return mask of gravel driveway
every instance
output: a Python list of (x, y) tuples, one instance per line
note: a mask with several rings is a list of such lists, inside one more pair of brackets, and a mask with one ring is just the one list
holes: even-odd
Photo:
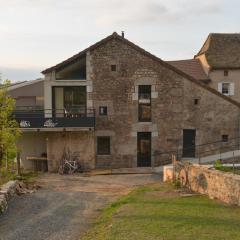
[(76, 240), (89, 228), (92, 218), (96, 216), (97, 212), (107, 204), (122, 195), (126, 194), (137, 186), (161, 181), (161, 176), (153, 174), (123, 175), (108, 175), (85, 177), (81, 175), (67, 176), (62, 176), (55, 174), (45, 174), (38, 178), (37, 183), (43, 187), (35, 193), (15, 197), (10, 203), (9, 209), (5, 214), (0, 216), (0, 240), (65, 240)]

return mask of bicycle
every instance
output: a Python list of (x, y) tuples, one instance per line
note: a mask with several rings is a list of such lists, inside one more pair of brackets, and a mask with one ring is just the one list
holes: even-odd
[(76, 172), (82, 172), (82, 169), (80, 164), (76, 161), (69, 161), (66, 159), (64, 159), (62, 164), (60, 165), (59, 170), (58, 169), (59, 174), (63, 175), (64, 174), (72, 174)]

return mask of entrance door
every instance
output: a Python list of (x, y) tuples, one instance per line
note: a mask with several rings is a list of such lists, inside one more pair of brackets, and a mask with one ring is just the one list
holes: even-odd
[(137, 158), (137, 166), (140, 167), (147, 167), (151, 166), (151, 132), (138, 132), (137, 139), (137, 145), (138, 143), (137, 150), (138, 151)]
[(184, 129), (183, 132), (183, 157), (195, 157), (195, 144), (196, 130), (188, 129)]

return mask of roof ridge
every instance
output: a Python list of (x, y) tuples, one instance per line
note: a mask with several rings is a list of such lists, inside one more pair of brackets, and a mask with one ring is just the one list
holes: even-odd
[(154, 55), (137, 45), (116, 33), (113, 34), (105, 38), (91, 46), (87, 48), (78, 54), (77, 54), (63, 62), (51, 68), (45, 70), (41, 73), (45, 73), (57, 67), (58, 66), (68, 62), (72, 60), (78, 56), (82, 53), (86, 53), (86, 51), (95, 49), (96, 48), (100, 45), (113, 38), (122, 41), (132, 47), (137, 51), (141, 52), (144, 55), (151, 58), (153, 60), (170, 69), (176, 73), (182, 76), (188, 80), (200, 86), (205, 89), (222, 98), (235, 105), (240, 108), (240, 103), (230, 98), (223, 95), (214, 89), (207, 86), (203, 83), (193, 77), (164, 61), (160, 58)]

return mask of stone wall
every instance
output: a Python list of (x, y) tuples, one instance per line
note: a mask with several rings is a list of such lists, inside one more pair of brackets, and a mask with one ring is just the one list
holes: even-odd
[(48, 167), (49, 172), (57, 172), (60, 164), (60, 162), (63, 156), (64, 152), (69, 152), (72, 157), (79, 161), (81, 165), (85, 170), (88, 169), (94, 168), (95, 164), (94, 138), (94, 133), (91, 131), (82, 131), (78, 132), (58, 132), (48, 133), (47, 138), (47, 145)]
[[(221, 140), (221, 135), (226, 134), (231, 138), (238, 137), (239, 131), (239, 108), (235, 105), (229, 102), (195, 83), (188, 80), (182, 75), (174, 71), (165, 65), (158, 62), (140, 52), (135, 48), (126, 44), (118, 39), (114, 39), (90, 52), (91, 57), (90, 60), (91, 70), (88, 75), (93, 84), (92, 95), (93, 105), (96, 110), (96, 136), (111, 136), (111, 154), (108, 156), (96, 156), (96, 160), (97, 166), (107, 166), (115, 168), (122, 167), (137, 167), (137, 132), (152, 132), (152, 166), (159, 166), (167, 156), (161, 156), (154, 154), (157, 152), (168, 152), (182, 147), (183, 129), (196, 129), (196, 144), (201, 144), (209, 142)], [(152, 122), (138, 122), (138, 85), (152, 85), (152, 97), (151, 101), (152, 111)], [(99, 106), (108, 106), (108, 116), (99, 116), (98, 111)], [(111, 64), (117, 65), (117, 72), (111, 72)], [(199, 99), (199, 104), (195, 106), (194, 102), (195, 98)]]
[(19, 183), (16, 179), (15, 181), (10, 181), (5, 184), (1, 186), (0, 187), (0, 214), (4, 212), (8, 207), (8, 202), (13, 198), (16, 193), (16, 188), (18, 187)]
[[(185, 165), (185, 169), (187, 169), (189, 186), (192, 191), (197, 192), (208, 195), (211, 199), (218, 199), (228, 204), (240, 206), (240, 194), (239, 196), (240, 188), (240, 176), (232, 173), (227, 173), (213, 169), (209, 169), (209, 168), (205, 166), (195, 165)], [(181, 171), (179, 177), (181, 181), (185, 181), (183, 172)], [(182, 165), (177, 167), (178, 170), (182, 169)]]

